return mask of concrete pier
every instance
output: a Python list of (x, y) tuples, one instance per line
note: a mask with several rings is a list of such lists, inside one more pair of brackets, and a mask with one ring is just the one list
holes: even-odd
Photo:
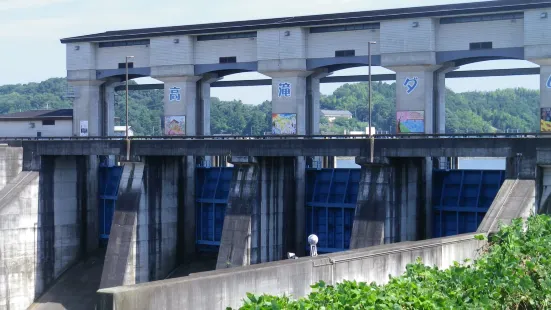
[[(107, 249), (101, 284), (101, 288), (152, 281), (165, 278), (178, 264), (178, 244), (183, 236), (179, 235), (178, 220), (178, 215), (182, 205), (179, 186), (182, 178), (182, 163), (184, 159), (180, 157), (147, 157), (144, 162), (125, 162), (109, 241)], [(183, 233), (186, 235), (194, 233), (186, 228)]]
[(384, 244), (407, 241), (415, 241), (423, 237), (421, 217), (423, 205), (422, 201), (423, 193), (421, 189), (422, 159), (401, 159), (375, 158), (372, 163), (369, 158), (358, 157), (355, 162), (362, 166), (355, 214), (350, 244), (350, 249), (355, 249)]
[(304, 226), (292, 219), (297, 213), (295, 206), (297, 199), (295, 195), (295, 171), (294, 158), (271, 158), (233, 157), (231, 161), (235, 166), (222, 233), (222, 238), (218, 258), (217, 269), (220, 269), (279, 260), (284, 258), (286, 251), (295, 250), (298, 242), (294, 232)]

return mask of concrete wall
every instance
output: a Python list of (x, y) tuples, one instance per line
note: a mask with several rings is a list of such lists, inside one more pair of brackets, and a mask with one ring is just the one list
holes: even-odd
[(524, 44), (523, 40), (524, 30), (524, 22), (521, 18), (517, 20), (505, 20), (477, 22), (449, 24), (442, 24), (438, 25), (437, 38), (437, 51), (470, 50), (469, 44), (475, 42), (493, 42), (493, 48), (499, 48), (522, 47)]
[(146, 163), (125, 163), (113, 220), (100, 287), (102, 288), (146, 282), (165, 278), (177, 265), (177, 245), (179, 241), (178, 229), (179, 189), (181, 174), (180, 164), (182, 159), (178, 157), (154, 158), (146, 158)]
[[(314, 58), (335, 57), (335, 50), (355, 50), (355, 56), (368, 56), (368, 51), (367, 47), (369, 41), (379, 41), (379, 29), (375, 29), (371, 30), (362, 30), (337, 32), (317, 33), (308, 33), (307, 58)], [(378, 55), (380, 52), (380, 46), (377, 44), (372, 45), (372, 55)]]
[(148, 46), (144, 45), (135, 45), (133, 46), (111, 47), (104, 47), (102, 48), (96, 47), (96, 69), (117, 69), (119, 63), (125, 63), (126, 59), (126, 56), (134, 56), (134, 58), (128, 61), (134, 63), (133, 67), (136, 68), (145, 67), (149, 67), (150, 63), (150, 50)]
[[(308, 34), (306, 29), (296, 27), (294, 28), (275, 29), (259, 30), (257, 33), (257, 59), (260, 60), (288, 59), (302, 59), (306, 58), (306, 49), (307, 43), (306, 39)], [(286, 37), (285, 32), (289, 31), (290, 35)]]
[(0, 145), (0, 190), (9, 182), (14, 178), (22, 171), (23, 157), (23, 148), (19, 147), (10, 147), (6, 145)]
[[(150, 66), (161, 66), (177, 64), (194, 64), (194, 38), (189, 36), (168, 36), (166, 37), (160, 37), (152, 38), (150, 42)], [(174, 43), (174, 39), (178, 39), (178, 43)]]
[[(381, 22), (380, 35), (381, 39), (380, 46), (381, 53), (397, 53), (431, 51), (435, 51), (436, 47), (436, 21), (431, 18), (419, 18), (415, 19), (408, 19), (388, 21)], [(420, 27), (412, 27), (412, 22), (418, 22)]]
[(257, 54), (256, 38), (242, 38), (238, 39), (215, 40), (199, 41), (195, 41), (195, 64), (215, 64), (219, 63), (219, 57), (229, 57), (234, 56), (237, 58), (237, 62), (251, 62), (257, 60)]
[(77, 201), (78, 190), (76, 162), (76, 157), (42, 157), (40, 171), (23, 171), (0, 191), (0, 265), (0, 309), (25, 309), (66, 270), (78, 261), (82, 253), (81, 242), (82, 237), (81, 224), (82, 214)]
[[(67, 137), (72, 135), (72, 120), (68, 120), (55, 120), (55, 125), (43, 125), (41, 120), (24, 120), (20, 121), (4, 120), (0, 120), (0, 135), (4, 137), (37, 137), (37, 133), (40, 132), (43, 137)], [(34, 128), (31, 128), (30, 123), (34, 124)]]
[(102, 310), (115, 309), (119, 310), (132, 309), (224, 309), (228, 306), (236, 308), (240, 306), (247, 292), (290, 295), (294, 297), (303, 297), (311, 291), (310, 285), (322, 280), (329, 284), (350, 280), (383, 283), (387, 282), (389, 274), (395, 276), (403, 273), (407, 264), (415, 261), (420, 256), (426, 264), (446, 268), (454, 261), (462, 261), (468, 258), (476, 258), (477, 250), (485, 243), (474, 239), (474, 233), (460, 236), (414, 242), (408, 242), (319, 256), (314, 258), (307, 257), (296, 260), (288, 260), (258, 265), (194, 274), (188, 277), (124, 287), (99, 290), (100, 301), (98, 309)]

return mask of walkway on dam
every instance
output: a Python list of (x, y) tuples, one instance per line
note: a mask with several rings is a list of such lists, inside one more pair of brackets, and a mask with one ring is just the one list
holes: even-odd
[(28, 308), (28, 310), (72, 310), (76, 309), (83, 310), (94, 310), (96, 307), (96, 293), (99, 288), (103, 267), (105, 254), (105, 250), (100, 250), (88, 258), (84, 262), (80, 262), (62, 275), (47, 292)]

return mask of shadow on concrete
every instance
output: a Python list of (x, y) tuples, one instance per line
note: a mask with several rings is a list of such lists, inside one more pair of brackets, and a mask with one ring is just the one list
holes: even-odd
[(217, 252), (207, 253), (201, 253), (197, 254), (196, 258), (189, 262), (185, 263), (181, 265), (171, 272), (167, 278), (168, 279), (183, 277), (188, 276), (193, 273), (196, 273), (208, 271), (212, 271), (216, 269), (217, 258), (218, 254)]
[(60, 276), (47, 291), (30, 306), (27, 310), (71, 310), (75, 309), (84, 310), (93, 310), (96, 306), (96, 293), (99, 288), (103, 267), (105, 255), (105, 249), (100, 249), (91, 255), (85, 260), (78, 263)]

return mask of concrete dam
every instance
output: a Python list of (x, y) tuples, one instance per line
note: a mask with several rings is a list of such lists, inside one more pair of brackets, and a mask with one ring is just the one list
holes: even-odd
[[(69, 155), (42, 155), (53, 152), (52, 148), (37, 147), (41, 142), (12, 143), (0, 147), (0, 238), (2, 245), (0, 288), (0, 309), (90, 309), (126, 309), (223, 309), (227, 306), (238, 306), (246, 292), (303, 295), (309, 293), (309, 285), (319, 280), (334, 283), (346, 279), (385, 283), (388, 274), (399, 275), (408, 263), (421, 256), (427, 263), (444, 267), (456, 260), (475, 257), (480, 242), (472, 238), (474, 234), (495, 231), (499, 222), (536, 212), (546, 212), (550, 202), (550, 152), (538, 146), (548, 138), (519, 138), (507, 140), (513, 150), (519, 142), (524, 148), (524, 157), (508, 157), (506, 170), (442, 170), (435, 164), (427, 167), (427, 158), (409, 157), (414, 151), (402, 148), (403, 157), (387, 148), (373, 151), (391, 153), (399, 157), (355, 157), (360, 169), (331, 167), (333, 159), (253, 156), (211, 157), (207, 166), (203, 157), (177, 156), (133, 156), (133, 161), (121, 161), (105, 155), (89, 156), (86, 150), (56, 149)], [(318, 257), (309, 257), (308, 234), (319, 235)], [(474, 141), (456, 138), (458, 154)], [(497, 148), (498, 156), (513, 154), (509, 149)], [(297, 253), (298, 260), (287, 260), (287, 252)], [(214, 299), (200, 296), (219, 296)]]

